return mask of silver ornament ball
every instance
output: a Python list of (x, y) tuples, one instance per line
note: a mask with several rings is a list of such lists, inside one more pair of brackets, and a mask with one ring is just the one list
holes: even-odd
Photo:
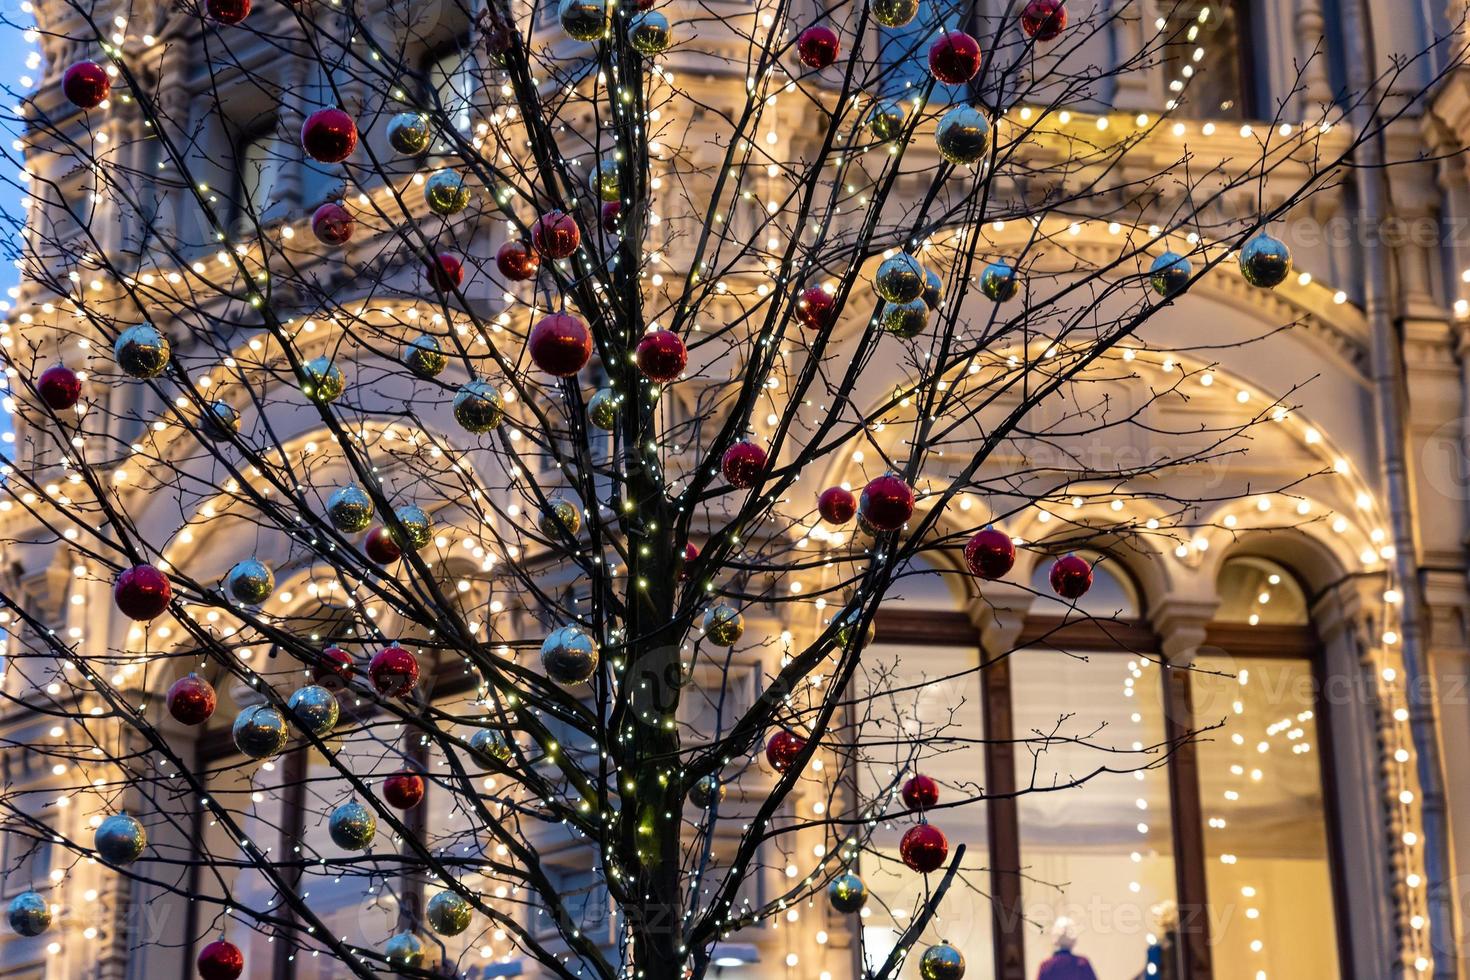
[(891, 302), (885, 303), (880, 312), (879, 322), (882, 330), (904, 339), (911, 339), (919, 335), (927, 327), (930, 309), (921, 297), (907, 302), (899, 303)]
[(1169, 251), (1156, 258), (1152, 264), (1149, 272), (1151, 288), (1159, 295), (1166, 298), (1172, 297), (1188, 286), (1193, 273), (1191, 262), (1182, 255)]
[(469, 741), (470, 751), (476, 761), (486, 768), (490, 768), (497, 763), (504, 765), (512, 759), (512, 745), (498, 729), (477, 729)]
[(299, 726), (319, 738), (331, 732), (339, 720), (340, 707), (335, 695), (325, 688), (317, 685), (308, 685), (294, 691), (287, 702), (288, 713)]
[(424, 183), (424, 197), (431, 211), (441, 216), (451, 216), (464, 210), (471, 202), (471, 191), (463, 176), (454, 170), (446, 168), (436, 171)]
[(606, 0), (561, 0), (558, 10), (559, 21), (567, 34), (577, 40), (587, 42), (593, 42), (603, 37), (606, 33), (610, 17), (610, 8)]
[(660, 54), (667, 50), (672, 43), (672, 34), (670, 22), (663, 13), (653, 10), (638, 12), (629, 25), (629, 41), (635, 49), (645, 56), (652, 56)]
[(1250, 240), (1241, 251), (1239, 261), (1242, 274), (1251, 285), (1261, 288), (1274, 288), (1284, 282), (1292, 271), (1293, 261), (1289, 247), (1282, 241), (1263, 232)]
[(446, 936), (456, 936), (465, 931), (470, 924), (472, 916), (471, 906), (462, 896), (450, 891), (442, 891), (433, 896), (427, 904), (426, 911), (427, 921), (435, 933)]
[(341, 371), (326, 357), (319, 357), (306, 362), (302, 367), (300, 387), (303, 393), (312, 400), (323, 403), (332, 403), (345, 391), (345, 379)]
[(226, 401), (216, 400), (207, 405), (200, 418), (200, 430), (205, 437), (216, 442), (228, 441), (232, 436), (239, 433), (241, 424), (240, 413)]
[(420, 507), (413, 505), (406, 505), (395, 509), (395, 517), (403, 529), (402, 537), (398, 532), (393, 532), (393, 538), (400, 548), (417, 551), (427, 546), (432, 539), (432, 521), (428, 514)]
[(359, 801), (353, 800), (336, 807), (329, 818), (329, 834), (334, 843), (345, 850), (356, 851), (366, 850), (373, 842), (376, 832), (376, 819), (371, 809)]
[(505, 415), (502, 398), (494, 386), (483, 380), (475, 379), (464, 384), (456, 394), (453, 405), (453, 411), (457, 422), (468, 432), (479, 434), (493, 430), (501, 424)]
[(432, 130), (428, 120), (422, 115), (412, 112), (403, 112), (393, 117), (388, 124), (387, 131), (388, 140), (393, 149), (402, 155), (417, 156), (427, 151), (432, 140)]
[(996, 261), (987, 265), (981, 274), (980, 287), (983, 294), (992, 301), (998, 303), (1006, 302), (1014, 297), (1019, 289), (1019, 280), (1013, 267), (1006, 262)]
[(368, 527), (372, 520), (374, 509), (370, 496), (362, 489), (355, 485), (347, 485), (336, 490), (329, 498), (327, 504), (327, 512), (332, 525), (340, 532), (351, 534), (360, 532)]
[(139, 379), (149, 379), (157, 377), (166, 369), (171, 353), (171, 344), (165, 335), (150, 323), (143, 323), (128, 328), (121, 333), (114, 344), (114, 358), (120, 369), (129, 376)]
[(922, 298), (926, 284), (925, 269), (915, 257), (905, 252), (900, 252), (882, 261), (875, 272), (874, 279), (875, 289), (882, 298), (890, 302), (903, 303)]
[(541, 658), (543, 667), (550, 678), (562, 685), (569, 686), (587, 681), (595, 674), (600, 657), (597, 645), (591, 636), (578, 625), (566, 625), (552, 632), (544, 641), (541, 648)]
[(126, 813), (110, 815), (97, 827), (94, 837), (94, 846), (101, 861), (114, 866), (124, 866), (132, 864), (141, 856), (147, 845), (147, 835), (145, 829), (137, 819)]
[(22, 936), (31, 937), (37, 936), (45, 932), (51, 924), (52, 916), (50, 908), (43, 897), (34, 891), (26, 891), (13, 898), (9, 904), (7, 912), (8, 921), (13, 931)]
[(887, 142), (897, 139), (902, 134), (906, 116), (905, 108), (896, 100), (890, 99), (882, 99), (875, 102), (870, 109), (866, 118), (866, 125), (879, 142)]
[(431, 335), (421, 334), (408, 344), (403, 353), (403, 363), (412, 374), (421, 379), (432, 379), (441, 373), (447, 365), (448, 360), (439, 341)]
[(716, 646), (725, 647), (733, 646), (743, 634), (745, 627), (743, 616), (737, 608), (727, 604), (720, 604), (708, 608), (703, 615), (701, 625), (702, 630), (707, 640)]
[(252, 759), (262, 760), (278, 755), (288, 741), (289, 733), (286, 721), (282, 714), (272, 706), (261, 704), (245, 708), (236, 718), (232, 726), (233, 741), (241, 752)]
[(990, 148), (991, 126), (983, 112), (970, 105), (958, 105), (946, 112), (937, 125), (935, 132), (936, 145), (942, 157), (954, 165), (971, 165), (983, 159)]
[(275, 580), (272, 570), (257, 558), (253, 557), (236, 563), (229, 571), (226, 578), (226, 588), (231, 598), (243, 605), (259, 605), (267, 600), (275, 589)]
[(707, 809), (717, 801), (723, 801), (726, 796), (726, 787), (716, 776), (708, 775), (698, 780), (690, 786), (687, 794), (690, 802), (695, 806), (702, 809)]
[(946, 942), (928, 947), (922, 955), (920, 961), (920, 974), (923, 980), (962, 980), (966, 971), (965, 958), (959, 950)]

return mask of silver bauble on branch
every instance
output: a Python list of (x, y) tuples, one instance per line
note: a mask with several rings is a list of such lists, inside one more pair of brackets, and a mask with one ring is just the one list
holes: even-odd
[(470, 751), (475, 760), (488, 769), (497, 763), (503, 765), (510, 761), (513, 753), (511, 744), (499, 730), (483, 728), (476, 731), (469, 740)]
[(716, 646), (729, 647), (736, 643), (743, 634), (745, 627), (743, 616), (736, 607), (726, 604), (720, 604), (709, 607), (703, 614), (701, 628), (707, 640)]
[(402, 360), (406, 368), (416, 377), (427, 380), (438, 376), (447, 366), (448, 360), (438, 339), (428, 334), (420, 334), (405, 347)]
[(334, 843), (345, 850), (359, 851), (368, 849), (373, 842), (376, 832), (376, 818), (372, 810), (364, 804), (356, 800), (352, 800), (335, 808), (329, 819), (329, 834)]
[(236, 717), (232, 726), (232, 738), (237, 748), (246, 756), (258, 760), (267, 759), (280, 753), (289, 739), (289, 732), (286, 721), (281, 712), (269, 705), (261, 704), (245, 708)]
[(607, 155), (600, 160), (589, 176), (588, 181), (590, 190), (603, 202), (614, 202), (620, 200), (621, 192), (621, 169), (618, 161), (613, 155)]
[(384, 945), (383, 950), (385, 958), (390, 966), (408, 967), (417, 969), (424, 965), (427, 953), (423, 939), (410, 932), (402, 932), (390, 937)]
[(300, 385), (303, 394), (315, 401), (323, 403), (332, 403), (345, 391), (345, 379), (342, 373), (328, 357), (318, 357), (306, 362), (302, 367)]
[(599, 661), (599, 651), (596, 643), (586, 631), (577, 625), (566, 625), (552, 632), (544, 641), (541, 648), (541, 661), (547, 676), (558, 683), (567, 686), (585, 682), (595, 674)]
[(505, 415), (502, 398), (494, 386), (483, 380), (475, 379), (465, 383), (456, 394), (453, 404), (453, 410), (456, 420), (466, 431), (478, 434), (488, 432), (499, 426)]
[(232, 436), (240, 433), (241, 417), (239, 412), (227, 402), (222, 400), (216, 400), (207, 404), (200, 418), (200, 431), (204, 437), (216, 442), (228, 441)]
[(340, 709), (336, 696), (326, 688), (316, 685), (307, 685), (294, 691), (287, 702), (288, 713), (301, 728), (320, 739), (331, 732), (338, 722)]
[(147, 845), (147, 835), (144, 827), (137, 819), (126, 813), (118, 813), (107, 817), (97, 828), (94, 835), (94, 847), (103, 863), (118, 867), (130, 865), (140, 857)]
[(935, 136), (936, 146), (944, 160), (956, 165), (971, 165), (985, 158), (990, 146), (991, 128), (989, 121), (982, 111), (972, 106), (962, 104), (951, 108), (940, 120), (936, 127)]
[(121, 333), (114, 344), (114, 358), (119, 368), (129, 376), (139, 379), (150, 379), (159, 376), (166, 369), (171, 353), (171, 343), (160, 330), (150, 323), (142, 323), (128, 328)]
[(874, 275), (874, 287), (881, 297), (890, 302), (905, 303), (922, 297), (926, 283), (924, 266), (914, 256), (906, 252), (900, 252), (881, 261)]
[(920, 975), (923, 980), (963, 980), (966, 970), (965, 958), (958, 949), (947, 943), (940, 943), (927, 948), (920, 958)]
[(575, 502), (563, 496), (558, 495), (548, 498), (538, 517), (538, 528), (542, 535), (554, 542), (562, 542), (569, 538), (575, 539), (581, 528), (581, 510)]
[[(857, 627), (861, 624), (863, 617), (863, 611), (861, 607), (857, 607), (841, 614), (835, 621), (837, 625), (835, 636), (837, 645), (845, 650), (849, 648)], [(860, 649), (865, 647), (873, 641), (876, 631), (873, 623), (870, 619), (858, 647)]]
[(925, 283), (922, 298), (931, 311), (937, 310), (943, 298), (944, 284), (943, 278), (935, 271), (926, 267), (924, 271)]
[(907, 113), (901, 103), (893, 99), (881, 99), (874, 102), (869, 111), (865, 121), (874, 138), (882, 142), (887, 142), (897, 139), (902, 134)]
[(1014, 268), (1006, 262), (996, 261), (987, 265), (980, 275), (980, 287), (983, 294), (993, 302), (1000, 303), (1013, 299), (1019, 289), (1019, 279)]
[(8, 905), (7, 914), (8, 922), (13, 931), (22, 936), (33, 937), (44, 933), (50, 926), (52, 919), (50, 907), (42, 896), (34, 891), (26, 891), (14, 897)]
[(426, 905), (426, 918), (432, 930), (439, 935), (454, 936), (461, 934), (469, 927), (472, 917), (471, 905), (462, 897), (453, 891), (443, 891), (434, 895)]
[(231, 598), (243, 605), (259, 605), (267, 600), (275, 589), (275, 579), (272, 570), (257, 558), (252, 557), (236, 563), (228, 572), (225, 582), (227, 591)]
[(1284, 282), (1291, 272), (1293, 264), (1291, 253), (1286, 243), (1267, 234), (1263, 231), (1248, 242), (1241, 250), (1239, 260), (1242, 275), (1251, 285), (1261, 288), (1274, 288)]
[(427, 118), (416, 112), (405, 112), (395, 115), (388, 124), (387, 134), (390, 145), (400, 154), (414, 156), (422, 154), (428, 150), (432, 140), (432, 130)]
[(401, 549), (418, 551), (427, 546), (432, 539), (432, 520), (423, 509), (415, 505), (406, 505), (395, 509), (395, 517), (403, 529), (401, 534), (394, 529), (392, 536)]
[(611, 431), (617, 426), (619, 409), (622, 399), (618, 393), (609, 388), (602, 388), (595, 393), (587, 404), (587, 419), (592, 426), (603, 431)]
[(441, 216), (451, 216), (464, 210), (471, 202), (471, 191), (463, 175), (452, 169), (446, 168), (435, 172), (424, 183), (424, 197), (431, 211)]
[(916, 17), (920, 8), (920, 0), (870, 0), (870, 9), (874, 20), (884, 27), (895, 28), (907, 25)]
[(836, 911), (845, 914), (860, 912), (868, 900), (868, 891), (863, 881), (855, 874), (848, 872), (836, 877), (828, 887), (829, 902)]
[(672, 43), (672, 34), (670, 22), (664, 14), (655, 10), (647, 10), (639, 13), (633, 17), (629, 27), (629, 41), (635, 49), (645, 56), (652, 56), (660, 54), (667, 50)]
[(726, 796), (726, 787), (715, 775), (707, 775), (698, 780), (689, 787), (687, 795), (690, 802), (695, 806), (702, 809), (707, 809), (717, 801), (723, 801)]
[(364, 530), (371, 524), (374, 508), (371, 498), (363, 489), (356, 485), (347, 485), (336, 490), (329, 498), (327, 504), (327, 513), (332, 524), (338, 531), (349, 534), (354, 534)]
[(590, 42), (601, 39), (606, 33), (610, 17), (610, 6), (607, 0), (561, 0), (558, 10), (559, 21), (568, 35), (579, 41)]
[(1171, 298), (1187, 287), (1193, 274), (1192, 265), (1186, 257), (1168, 250), (1155, 259), (1150, 268), (1150, 285), (1156, 293), (1165, 298)]
[(921, 297), (904, 303), (886, 302), (880, 311), (879, 324), (884, 331), (905, 339), (911, 339), (919, 335), (927, 327), (930, 311), (928, 306)]

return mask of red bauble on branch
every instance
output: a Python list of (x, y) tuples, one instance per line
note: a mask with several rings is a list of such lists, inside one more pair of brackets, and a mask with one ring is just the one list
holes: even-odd
[(229, 25), (238, 24), (245, 20), (251, 10), (251, 0), (206, 0), (206, 9), (210, 18), (219, 23)]
[(514, 281), (528, 281), (535, 278), (539, 270), (540, 260), (537, 254), (527, 243), (517, 240), (509, 240), (502, 244), (496, 254), (496, 264), (501, 275)]
[(892, 531), (901, 528), (911, 517), (914, 509), (915, 497), (913, 489), (899, 476), (889, 473), (878, 477), (869, 482), (862, 492), (859, 508), (864, 520), (879, 531)]
[(912, 870), (922, 873), (930, 873), (942, 866), (948, 854), (948, 841), (944, 834), (932, 824), (924, 823), (911, 828), (904, 835), (900, 843), (900, 855), (904, 863)]
[(399, 772), (384, 779), (382, 790), (384, 800), (390, 805), (401, 810), (411, 809), (419, 804), (424, 798), (426, 785), (422, 776), (409, 772)]
[(913, 811), (925, 811), (933, 808), (939, 802), (940, 790), (936, 781), (924, 774), (916, 774), (905, 783), (901, 791), (902, 798), (906, 806)]
[(635, 360), (642, 374), (651, 381), (665, 385), (677, 379), (683, 371), (687, 363), (687, 349), (682, 340), (673, 332), (666, 330), (658, 330), (646, 334), (639, 340), (635, 352)]
[(412, 692), (419, 678), (419, 665), (414, 655), (400, 646), (394, 645), (385, 648), (374, 655), (369, 666), (369, 674), (376, 690), (382, 695), (390, 697), (402, 697)]
[(532, 360), (541, 370), (558, 377), (569, 377), (576, 374), (590, 359), (593, 349), (593, 338), (587, 325), (577, 316), (565, 313), (556, 313), (545, 317), (535, 325), (528, 338), (527, 349)]
[(929, 64), (931, 73), (940, 82), (951, 84), (963, 84), (971, 80), (979, 71), (982, 58), (980, 45), (975, 38), (966, 33), (957, 31), (943, 34), (934, 41), (929, 50)]
[(580, 231), (574, 218), (559, 210), (553, 210), (539, 216), (532, 226), (532, 242), (537, 251), (543, 256), (554, 260), (566, 258), (574, 254), (580, 245)]
[(686, 544), (679, 562), (680, 566), (678, 576), (679, 581), (685, 581), (688, 577), (688, 570), (698, 559), (700, 555), (700, 551), (698, 547), (691, 542)]
[(173, 682), (166, 695), (166, 706), (171, 716), (184, 725), (199, 725), (212, 716), (217, 706), (217, 695), (211, 684), (199, 675), (192, 673)]
[(354, 120), (345, 111), (335, 108), (327, 108), (312, 113), (303, 124), (300, 135), (301, 145), (308, 155), (318, 162), (337, 163), (344, 161), (356, 148), (358, 135)]
[(620, 228), (620, 222), (622, 210), (622, 202), (612, 201), (602, 203), (600, 213), (600, 223), (603, 231), (610, 235), (617, 234)]
[(824, 521), (837, 526), (845, 525), (855, 516), (857, 508), (857, 500), (851, 492), (839, 486), (834, 486), (823, 491), (818, 498), (818, 510)]
[(319, 685), (329, 681), (335, 686), (336, 682), (349, 679), (355, 666), (351, 654), (339, 647), (331, 646), (322, 650), (321, 654), (322, 662), (315, 666), (312, 673), (313, 678)]
[(36, 384), (37, 392), (44, 403), (54, 411), (60, 411), (71, 408), (77, 403), (80, 397), (82, 385), (81, 380), (75, 372), (63, 365), (58, 364), (47, 368), (40, 376)]
[(425, 278), (432, 288), (440, 292), (449, 293), (463, 284), (464, 274), (463, 264), (457, 255), (446, 252), (436, 255), (425, 264)]
[(377, 564), (384, 565), (397, 561), (401, 556), (401, 549), (387, 528), (383, 526), (376, 526), (369, 531), (364, 541), (363, 548), (368, 558)]
[(834, 30), (824, 25), (813, 25), (800, 32), (797, 44), (798, 55), (802, 63), (813, 69), (823, 69), (833, 64), (840, 53), (840, 37)]
[(95, 108), (109, 97), (111, 82), (105, 69), (96, 63), (89, 61), (82, 61), (70, 66), (63, 75), (62, 84), (63, 93), (70, 102), (83, 109)]
[(1015, 545), (1009, 536), (993, 527), (987, 527), (974, 535), (966, 545), (964, 551), (965, 560), (972, 574), (986, 580), (999, 579), (1008, 573), (1014, 565), (1016, 554)]
[(806, 287), (800, 294), (794, 308), (796, 318), (804, 326), (810, 329), (819, 330), (829, 328), (836, 319), (836, 298), (820, 285)]
[(172, 585), (162, 571), (149, 564), (139, 564), (123, 571), (116, 580), (114, 591), (114, 600), (117, 607), (127, 617), (136, 621), (149, 621), (162, 614), (167, 608), (172, 596)]
[(1092, 583), (1093, 573), (1091, 564), (1081, 557), (1074, 554), (1069, 554), (1058, 559), (1051, 568), (1049, 578), (1051, 586), (1057, 595), (1069, 600), (1075, 600), (1086, 594)]
[(311, 225), (314, 236), (322, 243), (335, 247), (343, 245), (350, 240), (355, 229), (355, 220), (349, 211), (339, 202), (327, 202), (318, 207), (312, 216)]
[(777, 772), (786, 773), (796, 762), (798, 757), (806, 747), (806, 740), (791, 732), (783, 730), (773, 735), (766, 745), (766, 756), (769, 763)]
[(232, 943), (222, 939), (206, 945), (200, 953), (196, 961), (199, 977), (203, 980), (236, 980), (242, 975), (244, 968), (244, 957), (242, 951)]
[(1063, 0), (1029, 0), (1021, 15), (1021, 26), (1028, 36), (1042, 42), (1048, 42), (1057, 38), (1068, 25), (1068, 13)]
[(748, 488), (755, 485), (766, 466), (768, 458), (765, 450), (752, 442), (745, 441), (734, 444), (723, 454), (721, 465), (722, 473), (728, 482), (738, 488)]

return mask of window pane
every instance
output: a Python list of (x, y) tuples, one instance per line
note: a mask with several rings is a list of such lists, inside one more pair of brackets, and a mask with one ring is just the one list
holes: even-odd
[(452, 50), (436, 58), (429, 66), (428, 75), (429, 83), (450, 119), (461, 132), (468, 132), (470, 125), (470, 109), (472, 102), (474, 79), (474, 63), (472, 55), (466, 51)]
[[(1175, 896), (1162, 686), (1158, 667), (1140, 658), (1109, 654), (1071, 655), (1056, 651), (1024, 650), (1011, 657), (1013, 713), (1018, 788), (1037, 787), (1018, 798), (1026, 959), (1032, 970), (1054, 954), (1052, 934), (1059, 918), (1069, 919), (1076, 934), (1075, 954), (1089, 959), (1098, 977), (1132, 978), (1146, 971), (1151, 946), (1161, 938), (1157, 925)], [(1084, 778), (1083, 784), (1046, 792)]]
[(1180, 114), (1206, 119), (1243, 118), (1251, 113), (1244, 47), (1250, 43), (1248, 18), (1244, 10), (1246, 0), (1197, 0), (1181, 4), (1169, 25), (1170, 36), (1180, 37), (1171, 47), (1168, 69), (1172, 96), (1177, 96), (1180, 82), (1186, 84), (1184, 100), (1179, 109)]
[(241, 190), (240, 202), (244, 213), (259, 216), (273, 203), (279, 167), (279, 154), (273, 137), (268, 135), (251, 139), (242, 144), (239, 156), (239, 182)]
[(1201, 727), (1225, 719), (1224, 729), (1210, 733), (1198, 748), (1215, 980), (1253, 980), (1257, 977), (1337, 977), (1337, 949), (1318, 735), (1310, 664), (1304, 661), (1203, 657), (1197, 661), (1193, 685), (1195, 717)]
[(1217, 586), (1221, 603), (1215, 619), (1222, 622), (1256, 625), (1308, 625), (1309, 619), (1306, 599), (1295, 578), (1279, 566), (1267, 560), (1252, 558), (1233, 558), (1226, 562), (1219, 576)]

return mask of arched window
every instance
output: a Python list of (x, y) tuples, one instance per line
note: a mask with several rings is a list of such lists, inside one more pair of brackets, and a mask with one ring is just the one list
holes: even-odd
[(1176, 113), (1194, 118), (1209, 119), (1251, 118), (1263, 112), (1257, 97), (1256, 67), (1252, 56), (1256, 43), (1250, 0), (1194, 0), (1175, 9), (1165, 29), (1170, 40), (1166, 60), (1170, 99), (1182, 99)]

